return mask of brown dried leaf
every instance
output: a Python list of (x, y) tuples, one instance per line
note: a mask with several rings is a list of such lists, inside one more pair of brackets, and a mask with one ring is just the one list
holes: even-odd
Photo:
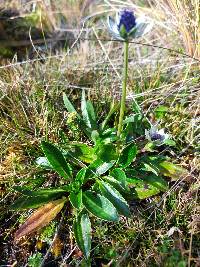
[(32, 233), (40, 229), (52, 221), (61, 210), (63, 207), (66, 200), (66, 198), (63, 198), (58, 200), (52, 201), (36, 210), (16, 232), (15, 235), (15, 239), (18, 239), (25, 235), (31, 234)]

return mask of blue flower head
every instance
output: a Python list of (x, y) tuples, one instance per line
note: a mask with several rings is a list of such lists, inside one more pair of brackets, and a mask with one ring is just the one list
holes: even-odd
[(145, 135), (147, 139), (151, 142), (156, 142), (157, 144), (161, 144), (167, 140), (168, 138), (169, 140), (169, 134), (166, 134), (163, 129), (158, 130), (156, 126), (152, 126), (150, 130), (145, 130)]
[(142, 17), (136, 18), (132, 10), (125, 9), (123, 10), (122, 10), (116, 14), (116, 20), (115, 20), (109, 16), (108, 17), (108, 28), (110, 32), (115, 39), (126, 41), (132, 38), (137, 38), (142, 36), (151, 30), (152, 26), (152, 23), (148, 22), (147, 21), (145, 17)]
[(135, 28), (136, 24), (136, 19), (133, 12), (129, 10), (122, 10), (119, 14), (119, 19), (118, 30), (120, 33), (121, 37), (126, 38), (127, 38), (129, 33)]

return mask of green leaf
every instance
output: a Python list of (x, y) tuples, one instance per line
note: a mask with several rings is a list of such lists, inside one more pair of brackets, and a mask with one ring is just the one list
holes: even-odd
[(143, 170), (147, 172), (151, 172), (155, 174), (156, 175), (160, 174), (159, 173), (159, 169), (153, 164), (152, 165), (149, 161), (149, 165), (148, 163), (143, 163), (142, 171)]
[(141, 114), (134, 114), (136, 115), (132, 115), (126, 119), (125, 119), (123, 123), (126, 124), (127, 124), (126, 127), (123, 132), (123, 136), (125, 137), (127, 142), (133, 141), (139, 134), (139, 136), (144, 135), (145, 130), (148, 126), (147, 120), (146, 122), (144, 118)]
[[(109, 128), (105, 130), (100, 134), (104, 137), (103, 138), (109, 137), (111, 135), (116, 135), (117, 134), (116, 129), (117, 128)], [(108, 143), (110, 143), (109, 141)]]
[(144, 176), (143, 180), (145, 183), (151, 185), (156, 188), (159, 189), (159, 190), (164, 192), (168, 190), (168, 184), (162, 177), (154, 175), (149, 175), (145, 177)]
[(57, 188), (50, 189), (50, 187), (48, 190), (48, 188), (36, 190), (31, 190), (27, 187), (25, 187), (17, 186), (13, 187), (13, 189), (23, 194), (23, 195), (32, 196), (40, 196), (44, 195), (48, 196), (53, 195), (57, 195), (57, 196), (61, 194), (63, 194), (67, 192), (68, 192), (69, 188), (70, 187), (66, 185), (66, 186), (61, 187)]
[(78, 142), (73, 142), (71, 143), (66, 145), (66, 148), (69, 150), (68, 155), (80, 160), (84, 162), (89, 163), (93, 162), (96, 158), (95, 151), (93, 147), (89, 146), (86, 144)]
[(36, 159), (36, 164), (41, 167), (47, 170), (52, 170), (53, 169), (51, 165), (46, 157), (40, 157)]
[(129, 166), (133, 161), (136, 157), (137, 153), (137, 148), (135, 144), (132, 143), (128, 145), (122, 150), (118, 163), (120, 167), (125, 168)]
[(99, 175), (101, 175), (105, 173), (111, 168), (112, 168), (115, 163), (115, 161), (110, 161), (112, 162), (105, 162), (100, 165), (96, 170), (96, 173)]
[(132, 28), (128, 34), (128, 36), (133, 37), (131, 38), (136, 38), (137, 27), (133, 27), (135, 28)]
[[(166, 181), (161, 177), (154, 175), (150, 175), (143, 178), (143, 179), (128, 179), (129, 186), (130, 185), (135, 185), (135, 187), (134, 189), (136, 193), (136, 196), (140, 199), (144, 199), (155, 195), (162, 191), (164, 192), (168, 190), (168, 185)], [(130, 180), (131, 180), (133, 181), (131, 182)]]
[(176, 142), (170, 139), (165, 139), (163, 143), (166, 145), (171, 146), (176, 146)]
[(49, 162), (53, 168), (58, 174), (67, 179), (71, 177), (71, 172), (69, 167), (63, 155), (59, 149), (55, 146), (52, 144), (45, 141), (42, 141), (42, 148)]
[(120, 103), (115, 103), (114, 105), (113, 103), (108, 114), (102, 123), (101, 128), (103, 132), (105, 128), (113, 114), (119, 109), (120, 105)]
[(79, 193), (75, 194), (77, 193), (72, 192), (70, 193), (69, 198), (69, 199), (71, 203), (74, 208), (79, 209), (81, 207), (82, 203), (82, 190), (80, 190)]
[(99, 132), (96, 130), (92, 130), (91, 135), (91, 140), (96, 144), (99, 138)]
[(146, 144), (143, 149), (145, 152), (152, 152), (156, 151), (156, 149), (155, 151), (156, 147), (155, 143), (151, 142), (150, 142), (146, 143)]
[(130, 191), (129, 187), (123, 187), (121, 183), (114, 178), (110, 176), (106, 176), (102, 178), (104, 179), (104, 180), (113, 187), (119, 192), (120, 192), (121, 195), (126, 198), (130, 192)]
[(91, 128), (95, 130), (96, 128), (97, 130), (97, 124), (96, 117), (95, 113), (94, 108), (91, 101), (89, 99), (87, 102), (87, 111), (89, 119), (91, 124)]
[(83, 203), (87, 210), (99, 218), (109, 221), (118, 221), (119, 217), (116, 209), (113, 205), (108, 199), (103, 196), (99, 194), (97, 194), (91, 191), (85, 191), (83, 194)]
[(123, 23), (120, 27), (119, 32), (120, 32), (120, 36), (123, 38), (127, 38), (128, 36), (128, 34), (124, 25)]
[(89, 128), (93, 130), (97, 129), (97, 125), (96, 120), (94, 109), (92, 103), (90, 101), (86, 101), (85, 95), (85, 91), (83, 89), (82, 93), (81, 108), (83, 119), (83, 120), (87, 126)]
[(80, 182), (81, 185), (84, 183), (85, 177), (87, 170), (87, 168), (82, 168), (77, 174), (75, 180)]
[(156, 108), (154, 112), (155, 112), (155, 117), (158, 119), (162, 119), (168, 111), (168, 107), (164, 106), (160, 106)]
[(65, 93), (63, 95), (64, 104), (66, 108), (68, 111), (68, 112), (72, 113), (76, 113), (77, 119), (78, 117), (78, 122), (77, 122), (79, 126), (81, 131), (83, 131), (89, 138), (91, 134), (91, 133), (84, 121), (81, 117), (77, 112), (74, 107), (69, 100)]
[(149, 186), (149, 188), (141, 187), (137, 187), (135, 188), (136, 196), (140, 199), (145, 199), (155, 195), (159, 193), (160, 191), (159, 189), (155, 187)]
[(176, 180), (182, 178), (180, 177), (186, 176), (188, 175), (188, 171), (184, 168), (172, 163), (167, 161), (162, 161), (164, 162), (159, 163), (160, 172), (164, 175), (172, 178), (172, 180)]
[(63, 93), (63, 100), (65, 107), (66, 108), (68, 112), (72, 113), (75, 112), (76, 113), (78, 118), (80, 119), (80, 117), (77, 112), (76, 110), (70, 101), (65, 93)]
[(107, 183), (102, 181), (99, 181), (99, 187), (103, 195), (112, 203), (119, 213), (127, 217), (130, 217), (130, 213), (128, 205), (126, 201), (118, 191), (113, 187)]
[(133, 108), (133, 112), (137, 114), (143, 115), (143, 111), (141, 107), (139, 105), (135, 99), (133, 99), (132, 108)]
[(84, 212), (79, 213), (79, 214), (75, 220), (73, 225), (73, 229), (77, 245), (83, 253), (86, 258), (87, 258), (90, 256), (91, 244), (91, 223), (89, 217), (87, 213), (83, 211)]
[(98, 159), (100, 159), (104, 162), (109, 162), (113, 160), (117, 160), (118, 155), (117, 154), (115, 145), (111, 143), (107, 144), (102, 144), (102, 142), (101, 142), (95, 146), (95, 151)]
[(123, 120), (123, 124), (136, 123), (139, 121), (140, 122), (143, 118), (143, 116), (139, 114), (133, 114), (135, 115), (131, 115), (127, 117)]
[(126, 182), (127, 178), (125, 173), (122, 169), (118, 168), (116, 168), (109, 174), (116, 179), (123, 187), (126, 187)]
[(101, 142), (103, 144), (107, 144), (115, 142), (117, 140), (118, 140), (117, 134), (116, 133), (116, 129), (112, 130), (112, 127), (111, 129), (107, 129), (112, 131), (108, 132), (106, 129), (106, 131), (102, 133), (100, 138), (98, 140), (99, 144)]
[(115, 161), (113, 161), (106, 163), (108, 162), (103, 162), (102, 160), (98, 159), (96, 160), (90, 164), (87, 170), (87, 177), (89, 177), (89, 175), (95, 176), (94, 175), (94, 174), (99, 175), (101, 175), (105, 173), (111, 168), (112, 168), (115, 163)]
[(132, 178), (127, 178), (127, 182), (129, 186), (130, 187), (134, 187), (132, 186), (136, 187), (139, 187), (144, 186), (144, 181), (143, 180), (136, 177), (130, 177)]
[(53, 194), (49, 195), (43, 195), (30, 197), (26, 196), (23, 196), (17, 199), (10, 207), (10, 209), (15, 210), (21, 210), (25, 209), (36, 208), (45, 204), (50, 201), (55, 199), (59, 197), (59, 195), (57, 194)]

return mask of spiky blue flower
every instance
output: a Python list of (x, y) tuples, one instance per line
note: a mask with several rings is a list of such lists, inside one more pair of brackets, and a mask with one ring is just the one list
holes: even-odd
[(118, 27), (119, 32), (123, 31), (124, 29), (126, 34), (129, 34), (134, 27), (135, 29), (136, 23), (136, 19), (133, 12), (129, 10), (122, 10), (119, 14), (119, 24), (117, 25)]
[(136, 18), (132, 10), (129, 10), (125, 9), (123, 10), (122, 10), (116, 14), (116, 18), (115, 22), (109, 15), (108, 18), (108, 28), (113, 37), (119, 40), (128, 40), (132, 38), (137, 38), (142, 36), (148, 32), (149, 32), (152, 27), (152, 23), (149, 22), (143, 17)]

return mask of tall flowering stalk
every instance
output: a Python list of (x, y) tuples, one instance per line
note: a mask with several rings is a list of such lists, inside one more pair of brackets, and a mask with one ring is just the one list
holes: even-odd
[(152, 24), (147, 22), (144, 18), (145, 17), (136, 18), (133, 12), (133, 11), (125, 9), (116, 14), (116, 18), (115, 22), (109, 15), (108, 20), (108, 28), (110, 32), (113, 36), (116, 39), (124, 42), (124, 59), (123, 74), (122, 91), (120, 107), (120, 111), (118, 127), (117, 136), (120, 138), (123, 128), (123, 122), (125, 110), (126, 97), (127, 89), (128, 65), (128, 54), (129, 42), (131, 39), (140, 37), (147, 33), (151, 28)]
[(121, 102), (120, 111), (118, 127), (117, 136), (120, 137), (122, 131), (123, 125), (123, 121), (125, 110), (126, 97), (127, 89), (126, 91), (127, 86), (128, 70), (128, 45), (129, 45), (128, 41), (125, 41), (124, 44), (124, 69), (123, 78), (122, 91)]

